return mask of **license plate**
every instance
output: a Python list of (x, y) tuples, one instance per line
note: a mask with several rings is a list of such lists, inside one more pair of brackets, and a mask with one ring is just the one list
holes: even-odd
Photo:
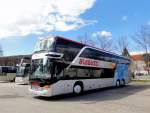
[(32, 89), (38, 91), (42, 90), (41, 89), (40, 86), (36, 86), (32, 85), (31, 88)]

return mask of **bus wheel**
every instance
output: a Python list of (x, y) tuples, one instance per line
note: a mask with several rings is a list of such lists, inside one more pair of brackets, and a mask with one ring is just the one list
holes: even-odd
[(121, 84), (123, 86), (127, 85), (126, 84), (124, 79), (122, 79)]
[(83, 86), (80, 84), (75, 84), (73, 88), (73, 93), (77, 95), (81, 94), (83, 91)]
[(120, 80), (117, 80), (116, 83), (116, 87), (119, 87), (120, 85)]

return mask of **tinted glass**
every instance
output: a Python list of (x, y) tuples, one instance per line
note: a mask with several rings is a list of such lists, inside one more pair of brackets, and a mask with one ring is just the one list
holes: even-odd
[(77, 77), (77, 69), (73, 68), (69, 68), (68, 70), (64, 70), (64, 77), (67, 78), (73, 78)]
[(56, 52), (61, 53), (65, 54), (64, 55), (64, 59), (68, 61), (72, 61), (79, 52), (83, 46), (84, 45), (81, 45), (77, 43), (62, 39), (58, 38), (56, 42)]
[(35, 52), (40, 51), (44, 51), (42, 50), (47, 51), (52, 51), (53, 50), (54, 38), (52, 37), (53, 38), (43, 39), (38, 41), (35, 47), (35, 51), (34, 49)]
[(114, 76), (114, 74), (115, 70), (113, 69), (102, 69), (101, 73), (100, 78), (113, 78)]
[(90, 77), (90, 71), (87, 69), (78, 69), (78, 75), (76, 76), (84, 78)]
[(96, 49), (87, 48), (87, 50), (86, 48), (80, 56), (81, 57), (89, 58), (92, 59), (101, 60), (113, 62), (120, 62), (121, 60), (124, 61), (128, 61), (128, 60), (122, 57), (114, 55), (114, 54), (107, 53), (102, 51), (94, 50)]

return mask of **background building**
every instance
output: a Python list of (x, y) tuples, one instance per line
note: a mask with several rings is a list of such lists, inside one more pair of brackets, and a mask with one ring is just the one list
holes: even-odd
[(134, 72), (134, 74), (148, 74), (148, 73), (147, 69), (146, 71), (147, 67), (144, 56), (143, 54), (138, 54), (136, 55), (131, 55), (132, 63), (132, 72)]
[(0, 66), (15, 66), (20, 63), (20, 62), (23, 57), (27, 57), (31, 58), (31, 55), (18, 55), (16, 56), (4, 56), (0, 57)]

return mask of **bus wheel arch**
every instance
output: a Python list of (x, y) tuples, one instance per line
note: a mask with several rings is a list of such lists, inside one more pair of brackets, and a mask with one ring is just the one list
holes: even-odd
[(121, 85), (124, 86), (126, 85), (125, 79), (122, 79), (121, 81)]
[(82, 81), (79, 81), (75, 82), (75, 83), (73, 87), (73, 93), (77, 95), (81, 94), (82, 93), (84, 88), (83, 83)]

